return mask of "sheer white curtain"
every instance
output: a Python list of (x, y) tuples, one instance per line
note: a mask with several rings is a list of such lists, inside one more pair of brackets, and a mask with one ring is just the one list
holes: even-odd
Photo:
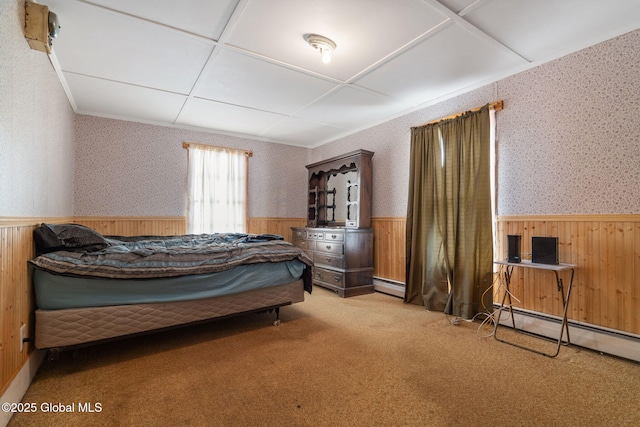
[[(497, 184), (498, 186), (497, 177), (496, 144), (496, 119), (495, 115), (496, 113), (495, 109), (491, 108), (489, 109), (490, 127), (490, 176), (491, 200), (492, 222), (493, 248), (494, 254), (495, 257), (498, 253), (497, 215)], [(497, 271), (497, 265), (494, 264), (494, 270)]]
[(188, 146), (188, 181), (189, 191), (187, 232), (192, 234), (226, 232), (246, 232), (247, 157), (246, 152), (198, 146)]

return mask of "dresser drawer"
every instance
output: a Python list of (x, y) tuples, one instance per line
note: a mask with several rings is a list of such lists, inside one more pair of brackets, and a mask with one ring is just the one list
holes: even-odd
[(304, 250), (307, 250), (311, 251), (315, 250), (316, 245), (316, 241), (312, 240), (302, 240), (294, 239), (293, 244), (298, 247)]
[(313, 259), (315, 264), (322, 264), (334, 267), (340, 268), (344, 268), (344, 257), (341, 255), (337, 255), (328, 253), (318, 252), (314, 252), (314, 256)]
[(323, 268), (314, 267), (313, 272), (313, 279), (327, 284), (340, 287), (344, 287), (344, 277), (343, 273), (329, 270), (321, 269)]
[(344, 240), (344, 233), (340, 232), (325, 232), (324, 235), (324, 240), (326, 241), (330, 241), (343, 242)]
[(313, 240), (323, 240), (324, 236), (324, 232), (310, 231), (306, 233), (306, 239)]
[(324, 252), (334, 254), (342, 255), (344, 250), (344, 245), (340, 243), (328, 242), (325, 241), (321, 242), (316, 242), (315, 250)]
[(297, 230), (293, 230), (292, 237), (293, 235), (293, 240), (302, 240), (306, 238), (307, 233), (305, 230), (301, 230), (295, 229)]

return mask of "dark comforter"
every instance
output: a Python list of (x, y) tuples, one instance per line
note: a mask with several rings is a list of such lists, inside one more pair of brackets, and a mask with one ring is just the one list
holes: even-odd
[[(52, 230), (57, 237), (55, 251), (47, 252), (46, 248), (39, 247), (39, 252), (46, 252), (29, 261), (32, 266), (55, 274), (83, 277), (93, 277), (115, 279), (146, 279), (212, 273), (226, 270), (244, 264), (298, 260), (306, 265), (303, 276), (306, 291), (311, 291), (311, 272), (312, 261), (303, 251), (291, 244), (282, 240), (282, 236), (241, 234), (236, 233), (169, 236), (143, 236), (133, 237), (101, 236), (92, 230), (73, 225), (54, 226), (43, 224), (41, 229), (33, 233), (35, 237), (38, 231), (48, 233), (51, 240)], [(77, 235), (86, 231), (94, 233), (90, 237), (91, 245), (85, 246), (74, 243), (78, 240)], [(75, 237), (65, 239), (61, 230)], [(104, 239), (96, 244), (95, 239)], [(60, 227), (72, 227), (66, 229)]]

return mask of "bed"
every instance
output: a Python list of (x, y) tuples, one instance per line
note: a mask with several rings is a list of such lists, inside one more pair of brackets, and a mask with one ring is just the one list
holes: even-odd
[(28, 262), (33, 268), (33, 281), (36, 304), (35, 319), (35, 346), (39, 349), (61, 350), (250, 312), (275, 311), (275, 324), (279, 324), (279, 307), (304, 301), (304, 292), (311, 292), (311, 268), (313, 263), (304, 252), (276, 235), (232, 233), (172, 236), (104, 236), (90, 228), (74, 224), (42, 224), (33, 231), (37, 257)]

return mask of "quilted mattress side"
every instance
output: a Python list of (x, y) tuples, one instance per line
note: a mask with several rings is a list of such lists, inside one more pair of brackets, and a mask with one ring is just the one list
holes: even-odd
[(206, 299), (164, 303), (160, 303), (54, 310), (36, 310), (35, 335), (35, 347), (41, 349), (70, 346), (186, 324), (260, 309), (304, 301), (304, 292), (302, 279), (288, 284)]

